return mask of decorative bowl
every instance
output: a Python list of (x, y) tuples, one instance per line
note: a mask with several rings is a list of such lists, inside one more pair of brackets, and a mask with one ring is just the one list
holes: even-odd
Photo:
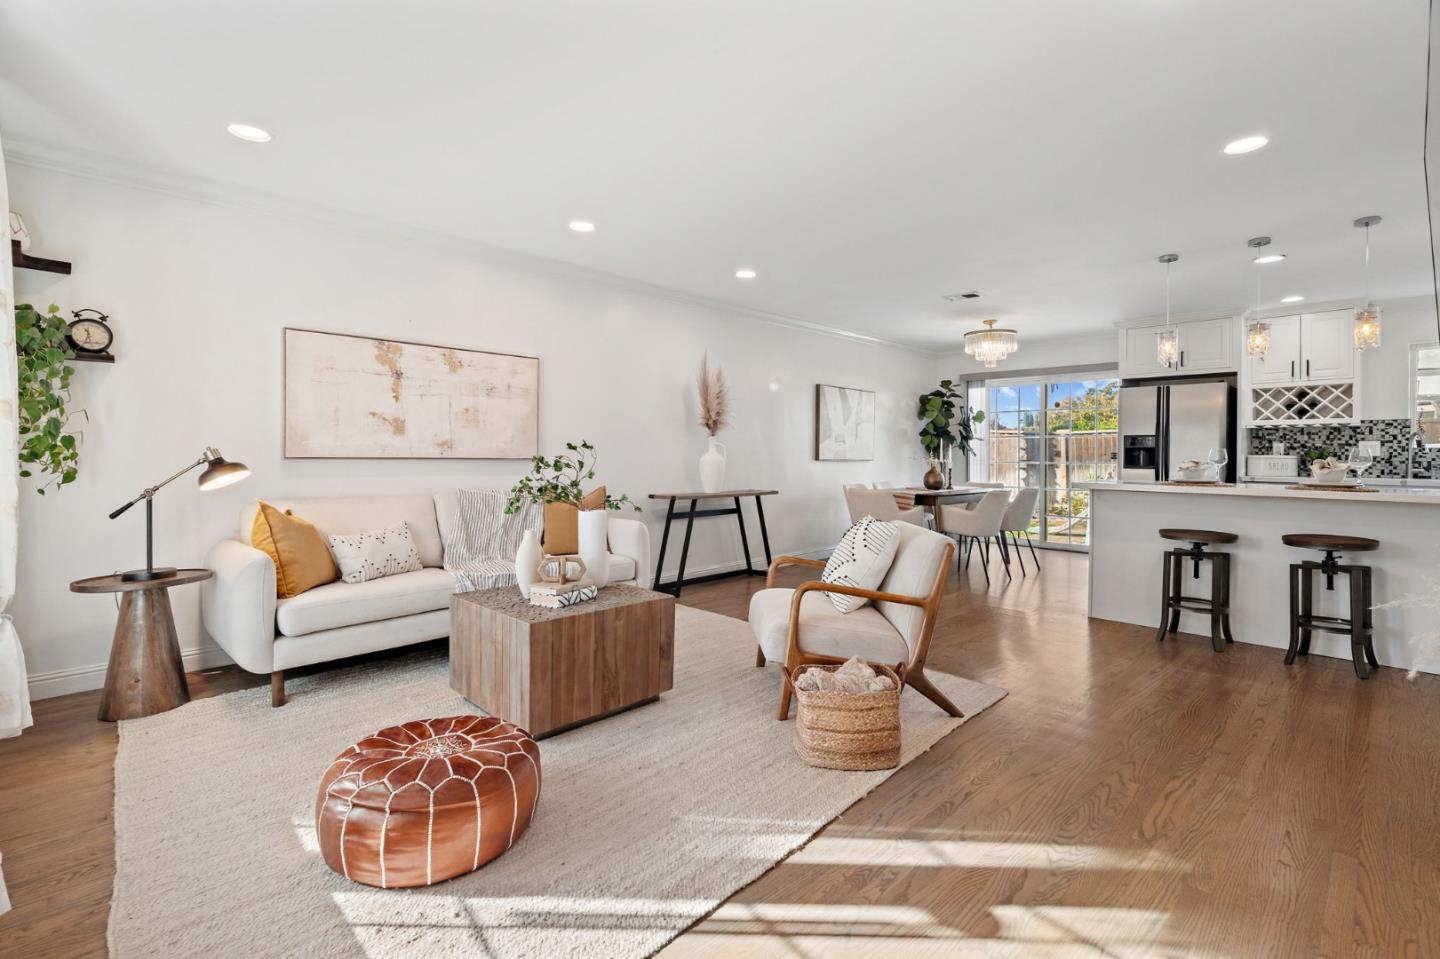
[(1209, 465), (1189, 468), (1185, 467), (1178, 467), (1176, 471), (1176, 477), (1181, 480), (1189, 482), (1204, 481), (1211, 478), (1211, 470)]

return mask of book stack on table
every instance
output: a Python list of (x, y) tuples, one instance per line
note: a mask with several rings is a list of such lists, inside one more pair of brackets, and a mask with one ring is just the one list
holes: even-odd
[(573, 583), (561, 585), (548, 585), (536, 584), (530, 588), (530, 603), (535, 606), (558, 609), (568, 607), (594, 599), (598, 594), (598, 587), (588, 584)]

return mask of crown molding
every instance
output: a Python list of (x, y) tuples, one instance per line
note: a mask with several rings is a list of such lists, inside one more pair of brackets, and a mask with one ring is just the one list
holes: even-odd
[(468, 257), (533, 273), (608, 287), (612, 289), (716, 311), (805, 332), (927, 356), (936, 352), (911, 345), (640, 281), (602, 271), (436, 231), (426, 230), (389, 220), (354, 213), (145, 164), (129, 162), (105, 154), (61, 148), (7, 136), (3, 144), (3, 162), (155, 193), (258, 215), (320, 225), (388, 240), (400, 239), (411, 245)]

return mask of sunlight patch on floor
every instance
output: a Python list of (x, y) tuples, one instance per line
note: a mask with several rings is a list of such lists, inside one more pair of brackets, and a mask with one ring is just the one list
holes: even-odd
[(1095, 846), (1037, 843), (949, 840), (878, 839), (854, 837), (833, 837), (825, 833), (794, 854), (786, 863), (808, 865), (867, 865), (872, 866), (1013, 869), (1184, 871), (1190, 867), (1166, 855), (1149, 849), (1123, 849)]

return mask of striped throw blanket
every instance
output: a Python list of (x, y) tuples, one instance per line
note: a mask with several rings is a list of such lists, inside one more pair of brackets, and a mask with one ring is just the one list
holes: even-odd
[(516, 584), (514, 560), (526, 529), (539, 529), (543, 511), (537, 506), (527, 504), (517, 514), (505, 515), (508, 494), (498, 490), (473, 490), (461, 489), (456, 491), (456, 509), (450, 523), (441, 531), (444, 549), (444, 568), (456, 578), (456, 593)]

